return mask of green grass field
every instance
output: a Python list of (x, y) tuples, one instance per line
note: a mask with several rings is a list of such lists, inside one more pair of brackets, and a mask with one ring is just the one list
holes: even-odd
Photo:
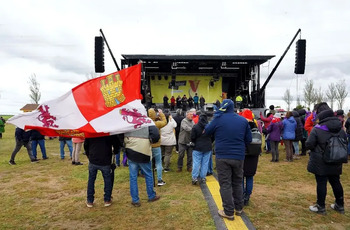
[[(107, 208), (103, 206), (103, 180), (100, 172), (96, 182), (95, 207), (90, 209), (85, 206), (88, 172), (87, 168), (88, 162), (85, 156), (81, 155), (82, 166), (73, 166), (69, 159), (61, 160), (59, 156), (59, 141), (55, 139), (45, 141), (49, 159), (35, 164), (30, 162), (29, 157), (23, 147), (16, 157), (17, 165), (13, 166), (7, 164), (15, 144), (14, 135), (14, 126), (6, 123), (6, 130), (0, 142), (0, 194), (1, 198), (0, 213), (0, 229), (215, 229), (215, 225), (199, 186), (192, 186), (190, 172), (175, 173), (177, 156), (175, 151), (172, 158), (171, 172), (163, 173), (163, 177), (167, 184), (162, 187), (155, 188), (161, 199), (153, 203), (147, 202), (144, 179), (139, 177), (139, 190), (142, 206), (138, 208), (132, 207), (129, 191), (128, 167), (117, 167), (113, 192), (113, 205)], [(349, 200), (350, 188), (350, 170), (348, 164), (344, 165), (341, 180), (344, 186), (346, 215), (341, 215), (330, 209), (329, 205), (335, 201), (329, 185), (327, 200), (327, 215), (323, 216), (312, 213), (307, 208), (316, 201), (316, 183), (313, 175), (307, 172), (306, 168), (308, 155), (292, 163), (284, 162), (285, 154), (283, 145), (280, 149), (281, 163), (270, 163), (271, 154), (263, 154), (260, 158), (257, 174), (254, 178), (254, 188), (250, 204), (244, 210), (247, 215), (257, 229), (350, 229), (350, 204)], [(41, 154), (39, 149), (39, 159)]]

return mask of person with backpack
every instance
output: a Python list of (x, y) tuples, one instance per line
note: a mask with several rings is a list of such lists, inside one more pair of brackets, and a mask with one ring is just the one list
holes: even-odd
[[(327, 144), (332, 137), (332, 136), (336, 135), (340, 138), (346, 139), (346, 135), (342, 127), (340, 120), (335, 116), (333, 111), (327, 106), (322, 107), (323, 110), (319, 109), (316, 111), (318, 124), (313, 128), (306, 142), (306, 148), (311, 150), (310, 156), (307, 168), (308, 172), (315, 174), (315, 176), (317, 187), (317, 201), (315, 205), (309, 207), (309, 210), (316, 213), (326, 215), (326, 210), (325, 203), (327, 192), (327, 180), (330, 183), (335, 197), (335, 202), (329, 206), (336, 211), (343, 214), (344, 212), (344, 193), (342, 185), (340, 181), (340, 176), (342, 173), (342, 163), (326, 163), (324, 159), (326, 152)], [(343, 152), (339, 148), (336, 150), (338, 153)]]
[(279, 113), (275, 113), (275, 114), (270, 125), (269, 125), (267, 129), (267, 134), (268, 132), (270, 142), (272, 157), (271, 162), (279, 162), (279, 152), (278, 147), (281, 140), (281, 136), (283, 125), (281, 119), (281, 114)]
[(347, 118), (344, 126), (346, 130), (348, 141), (348, 154), (350, 159), (350, 110), (347, 115)]
[(257, 123), (253, 116), (252, 110), (246, 109), (240, 115), (246, 118), (250, 127), (252, 134), (252, 142), (247, 146), (246, 151), (243, 168), (243, 197), (245, 207), (249, 204), (250, 197), (252, 193), (253, 189), (254, 176), (255, 176), (257, 169), (259, 157), (261, 153), (262, 136), (257, 127)]
[(140, 207), (141, 205), (139, 196), (138, 181), (137, 179), (139, 170), (141, 170), (145, 178), (146, 187), (146, 191), (148, 196), (148, 202), (153, 202), (159, 200), (160, 196), (156, 195), (153, 187), (153, 183), (152, 165), (151, 161), (152, 157), (152, 149), (151, 142), (158, 142), (160, 137), (159, 131), (156, 126), (151, 126), (147, 127), (144, 127), (124, 134), (125, 151), (129, 162), (130, 193), (132, 200), (131, 204), (135, 207)]

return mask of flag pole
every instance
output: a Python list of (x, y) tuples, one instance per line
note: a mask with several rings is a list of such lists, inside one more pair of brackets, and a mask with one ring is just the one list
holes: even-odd
[(117, 63), (111, 50), (106, 39), (102, 30), (101, 28), (100, 30), (101, 34), (107, 46), (113, 60), (116, 66), (118, 71), (120, 71), (120, 69)]

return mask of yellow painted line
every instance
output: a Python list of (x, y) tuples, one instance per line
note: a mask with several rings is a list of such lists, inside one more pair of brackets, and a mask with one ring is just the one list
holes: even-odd
[[(218, 208), (219, 209), (223, 209), (222, 206), (222, 202), (220, 192), (220, 187), (218, 182), (215, 178), (215, 177), (211, 175), (206, 177), (207, 181), (206, 183), (213, 198)], [(235, 217), (233, 221), (223, 218), (224, 221), (228, 230), (232, 230), (230, 229), (237, 230), (248, 230), (248, 229), (243, 220), (241, 217), (242, 216), (236, 216), (235, 214)]]

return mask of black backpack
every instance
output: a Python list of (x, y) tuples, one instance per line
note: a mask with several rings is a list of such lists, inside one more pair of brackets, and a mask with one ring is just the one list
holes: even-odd
[(157, 143), (160, 139), (160, 134), (159, 130), (156, 126), (153, 125), (148, 127), (149, 129), (149, 137), (150, 141), (152, 144)]
[(332, 136), (327, 140), (325, 149), (323, 155), (323, 159), (325, 163), (347, 163), (348, 161), (348, 145), (347, 140), (341, 137), (340, 137), (339, 133), (337, 134), (331, 134)]
[(262, 135), (259, 131), (258, 128), (253, 128), (251, 129), (252, 135), (252, 141), (247, 147), (246, 155), (255, 155), (255, 156), (260, 154), (261, 152), (262, 139)]

